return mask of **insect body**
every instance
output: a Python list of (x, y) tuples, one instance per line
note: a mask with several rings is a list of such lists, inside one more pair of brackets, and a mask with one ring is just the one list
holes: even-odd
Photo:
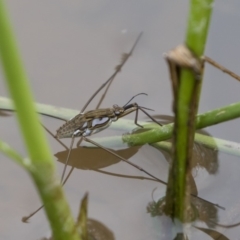
[[(85, 113), (80, 113), (64, 124), (57, 130), (56, 138), (61, 139), (59, 138), (79, 137), (83, 136), (83, 137), (91, 135), (101, 131), (109, 127), (112, 122), (116, 121), (120, 118), (125, 116), (135, 111), (136, 111), (136, 115), (135, 122), (136, 125), (142, 127), (141, 125), (137, 124), (137, 114), (138, 108), (146, 113), (143, 109), (143, 107), (138, 106), (137, 102), (132, 104), (129, 104), (122, 107), (115, 105), (111, 108), (100, 109), (88, 111)], [(160, 125), (162, 125), (157, 122), (151, 117), (147, 114), (153, 121)]]
[(111, 108), (101, 109), (88, 111), (85, 113), (81, 113), (77, 115), (70, 120), (68, 121), (57, 130), (56, 138), (66, 138), (73, 137), (88, 136), (103, 130), (109, 126), (113, 122), (111, 121), (116, 121), (118, 118), (118, 113), (120, 113), (115, 107)]
[(107, 128), (113, 121), (117, 121), (118, 119), (127, 115), (135, 111), (136, 113), (135, 118), (135, 122), (136, 126), (143, 127), (137, 123), (138, 114), (138, 110), (141, 110), (143, 112), (151, 119), (156, 123), (161, 126), (162, 126), (143, 109), (152, 110), (147, 108), (139, 106), (137, 103), (128, 104), (132, 99), (141, 94), (148, 95), (144, 93), (141, 93), (134, 96), (122, 107), (115, 105), (111, 108), (92, 110), (85, 113), (80, 113), (64, 124), (57, 130), (55, 137), (59, 139), (62, 138), (72, 138), (71, 144), (65, 164), (61, 179), (63, 181), (66, 169), (72, 148), (74, 141), (75, 137), (83, 137), (85, 141), (91, 142), (93, 144), (109, 152), (131, 165), (140, 170), (145, 172), (148, 175), (159, 181), (160, 180), (137, 165), (131, 163), (125, 159), (111, 151), (107, 149), (93, 141), (87, 138), (86, 137), (103, 130)]

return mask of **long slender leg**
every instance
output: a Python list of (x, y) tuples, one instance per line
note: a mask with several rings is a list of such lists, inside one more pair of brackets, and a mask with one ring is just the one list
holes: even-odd
[(162, 126), (162, 124), (157, 121), (149, 114), (141, 107), (139, 107), (139, 111), (140, 110), (144, 113), (154, 122), (160, 126)]
[[(64, 173), (66, 169), (67, 164), (68, 166), (68, 160), (69, 162), (70, 155), (73, 145), (75, 139), (74, 135), (72, 138), (71, 145), (70, 144), (70, 149), (59, 139), (55, 138), (55, 135), (46, 127), (41, 123), (42, 127), (54, 138), (56, 139), (54, 140), (57, 140), (60, 144), (61, 145), (68, 150), (68, 155), (66, 161), (64, 170), (62, 174), (63, 176), (61, 176), (61, 181), (62, 185), (64, 185), (68, 179), (74, 168), (75, 167), (72, 167), (64, 181), (63, 181)], [(79, 141), (79, 146), (80, 144), (82, 140), (82, 139), (81, 137)], [(40, 210), (42, 207), (39, 209)]]
[[(65, 163), (63, 172), (61, 177), (61, 181), (62, 185), (64, 185), (70, 175), (68, 173), (68, 175), (64, 181), (63, 181), (66, 170), (67, 165), (69, 160), (70, 155), (73, 145), (75, 137), (73, 135), (71, 143), (69, 150), (67, 147), (68, 151), (68, 155)], [(27, 223), (29, 219), (33, 216), (45, 206), (43, 205), (41, 206), (36, 210), (27, 216), (22, 217), (22, 222), (23, 222)], [(54, 135), (44, 126), (43, 126), (46, 131), (50, 133), (49, 134), (53, 136), (54, 138)], [(60, 141), (59, 139), (60, 144), (66, 146)], [(70, 174), (73, 170), (73, 167), (70, 171)], [(58, 140), (57, 138), (56, 140)]]
[(206, 56), (204, 56), (203, 59), (210, 64), (215, 67), (219, 69), (225, 73), (229, 75), (239, 81), (240, 81), (240, 76), (234, 73), (228, 69), (214, 61), (214, 60)]
[(72, 148), (74, 143), (75, 137), (73, 134), (72, 138), (70, 148), (69, 148), (67, 157), (65, 163), (61, 178), (61, 184), (63, 181), (66, 170), (69, 160)]
[(134, 121), (135, 125), (139, 126), (139, 127), (143, 128), (143, 126), (141, 126), (141, 125), (137, 123), (138, 117), (138, 107), (137, 107), (135, 112), (136, 112), (135, 116), (135, 120)]
[[(61, 182), (63, 182), (64, 177), (66, 170), (69, 160), (71, 152), (74, 142), (75, 138), (73, 134), (72, 139), (70, 146), (70, 148), (69, 148), (64, 144), (63, 143), (63, 142), (56, 138), (55, 137), (49, 129), (42, 124), (41, 124), (44, 129), (53, 137), (65, 148), (68, 150), (68, 154), (66, 159), (64, 168), (61, 178)], [(81, 137), (79, 141), (80, 143), (81, 141)]]
[[(141, 125), (137, 123), (138, 117), (138, 110), (140, 110), (146, 115), (154, 122), (161, 126), (163, 125), (161, 124), (157, 121), (149, 114), (143, 109), (143, 107), (137, 105), (139, 104), (135, 103), (134, 104), (136, 107), (135, 121), (134, 119), (135, 126), (136, 125), (142, 128), (144, 127), (142, 126)], [(145, 109), (152, 110), (152, 109), (145, 108)]]
[[(61, 145), (68, 150), (68, 155), (67, 160), (65, 164), (64, 170), (62, 175), (62, 179), (63, 179), (64, 173), (66, 170), (66, 168), (70, 154), (70, 150), (71, 148), (70, 149), (60, 140), (55, 138), (54, 134), (52, 134), (52, 132), (46, 127), (41, 123), (42, 127), (54, 138), (61, 144), (59, 145)], [(27, 216), (22, 217), (22, 222), (23, 222), (27, 223), (29, 219), (44, 207), (44, 205), (41, 206), (36, 210)], [(61, 180), (63, 186), (66, 183)], [(74, 144), (72, 142), (71, 146)], [(67, 178), (65, 180), (69, 178), (67, 176)], [(69, 174), (68, 175), (69, 177)]]
[(22, 222), (27, 223), (29, 219), (33, 216), (45, 206), (43, 205), (36, 210), (27, 216), (22, 217)]
[(128, 59), (132, 54), (143, 33), (142, 31), (137, 38), (134, 44), (129, 53), (125, 54), (124, 53), (120, 64), (116, 66), (115, 71), (109, 78), (106, 82), (101, 85), (99, 89), (97, 89), (84, 106), (81, 111), (82, 112), (86, 109), (89, 104), (98, 93), (110, 82), (113, 81), (113, 80), (117, 74), (121, 71), (122, 67), (124, 66)]
[[(157, 181), (158, 183), (158, 180), (151, 178), (153, 177), (139, 176), (133, 176), (116, 173), (114, 173), (98, 169), (94, 169), (94, 171), (99, 173), (111, 176), (123, 178), (128, 179), (133, 179), (144, 180), (148, 180), (156, 182)], [(168, 183), (164, 182), (165, 185), (168, 185), (166, 184)]]
[(60, 140), (54, 137), (56, 136), (46, 127), (41, 123), (40, 123), (45, 130), (55, 139), (57, 140), (55, 141), (58, 141), (60, 145), (61, 145), (66, 149), (68, 150), (68, 147)]
[[(36, 210), (27, 216), (22, 217), (22, 222), (23, 222), (27, 223), (29, 219), (33, 216), (45, 206), (43, 205), (41, 206)], [(66, 183), (71, 174), (74, 169), (74, 167), (72, 167), (69, 172), (67, 176), (62, 183), (62, 186)]]
[[(137, 165), (134, 164), (128, 161), (119, 155), (102, 146), (94, 141), (91, 140), (85, 137), (84, 140), (91, 143), (96, 146), (101, 148), (119, 158), (123, 161), (131, 165), (139, 170), (144, 172), (145, 173), (149, 176), (165, 185), (166, 185), (166, 182), (163, 181), (149, 173)], [(23, 222), (26, 222), (34, 215), (44, 207), (44, 205), (43, 205), (29, 215), (28, 216), (24, 216), (22, 219)], [(225, 210), (225, 208), (220, 206), (220, 205), (213, 203), (201, 198), (198, 196), (194, 194), (190, 194), (194, 197), (198, 198), (203, 201), (210, 203), (219, 208)], [(62, 185), (64, 185), (68, 179), (74, 169), (74, 167), (73, 166), (67, 176), (62, 183)]]
[(101, 148), (117, 157), (123, 161), (134, 167), (143, 172), (149, 176), (163, 184), (165, 184), (165, 182), (151, 174), (152, 173), (147, 172), (146, 170), (135, 164), (125, 159), (119, 155), (108, 149), (99, 144), (94, 141), (91, 140), (91, 139), (84, 137), (82, 138), (87, 142), (89, 142), (98, 147)]
[[(88, 138), (84, 137), (82, 138), (87, 142), (89, 142), (98, 147), (101, 148), (106, 151), (117, 157), (123, 161), (127, 163), (141, 171), (142, 171), (149, 176), (161, 183), (165, 185), (166, 185), (166, 182), (156, 177), (139, 166), (125, 159), (119, 155), (110, 150), (106, 148), (94, 141)], [(191, 194), (191, 196), (195, 197), (201, 200), (209, 203), (214, 205), (215, 206), (221, 209), (225, 210), (225, 208), (217, 204), (210, 202), (209, 201), (202, 198), (194, 194)]]

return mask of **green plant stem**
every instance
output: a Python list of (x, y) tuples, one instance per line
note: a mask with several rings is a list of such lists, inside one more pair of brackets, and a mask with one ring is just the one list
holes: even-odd
[(18, 164), (23, 167), (27, 169), (29, 168), (28, 162), (30, 161), (28, 159), (24, 160), (24, 158), (13, 149), (6, 143), (1, 140), (0, 141), (0, 151), (8, 157), (15, 161)]
[[(122, 136), (123, 142), (128, 144), (130, 146), (135, 146), (142, 145), (148, 143), (152, 143), (161, 141), (166, 140), (172, 137), (174, 123), (170, 123), (165, 125), (160, 128), (161, 127), (156, 127), (156, 124), (149, 124), (144, 126), (147, 128), (152, 128), (152, 129), (148, 131), (135, 134), (126, 134)], [(220, 108), (201, 114), (199, 114), (196, 118), (196, 129), (199, 129), (207, 127), (214, 125), (240, 117), (240, 103), (234, 103), (227, 106)]]
[(24, 139), (28, 151), (30, 156), (28, 170), (34, 181), (44, 204), (46, 212), (52, 228), (54, 240), (61, 239), (67, 240), (70, 239), (79, 239), (72, 216), (71, 216), (69, 207), (66, 201), (60, 184), (58, 180), (55, 176), (55, 168), (50, 151), (43, 132), (41, 128), (37, 114), (36, 114), (32, 96), (28, 83), (26, 74), (18, 51), (17, 46), (7, 13), (5, 5), (3, 0), (0, 0), (0, 54), (8, 88), (14, 103), (19, 123)]
[[(175, 69), (175, 73), (171, 75), (173, 83), (175, 120), (173, 140), (173, 160), (170, 166), (166, 196), (166, 200), (164, 210), (165, 214), (169, 215), (172, 219), (177, 218), (182, 221), (187, 221), (187, 209), (191, 208), (190, 199), (190, 191), (188, 182), (191, 171), (191, 162), (195, 129), (195, 116), (197, 112), (199, 99), (201, 88), (202, 71), (200, 68), (198, 73), (193, 67), (187, 68), (183, 65), (178, 65), (179, 69)], [(191, 0), (186, 38), (185, 44), (187, 48), (191, 50), (195, 56), (197, 62), (199, 61), (204, 52), (208, 29), (211, 16), (213, 0)], [(171, 66), (170, 71), (174, 70)]]
[(225, 140), (217, 138), (204, 135), (197, 133), (195, 135), (195, 141), (198, 143), (202, 144), (206, 147), (214, 150), (223, 152), (224, 153), (234, 155), (240, 157), (240, 144), (235, 142)]
[[(194, 141), (203, 145), (206, 147), (215, 151), (219, 151), (224, 153), (229, 154), (240, 157), (240, 144), (235, 142), (230, 141), (217, 138), (201, 134), (195, 133), (195, 137)], [(94, 141), (102, 145), (107, 148), (125, 148), (129, 145), (124, 144), (122, 141), (122, 136), (110, 136), (112, 137), (91, 138)], [(158, 148), (166, 151), (170, 153), (171, 151), (172, 145), (170, 142), (162, 141), (161, 142), (151, 143), (151, 145)], [(83, 142), (82, 146), (86, 147), (95, 148), (97, 147), (87, 142)]]
[(190, 7), (188, 19), (188, 24), (186, 34), (186, 43), (189, 48), (196, 54), (196, 56), (200, 57), (203, 55), (207, 38), (208, 31), (210, 23), (214, 0), (191, 0), (190, 3)]
[[(109, 148), (120, 147), (137, 146), (149, 143), (149, 144), (169, 139), (172, 137), (173, 127), (173, 123), (167, 124), (160, 128), (157, 124), (150, 124), (147, 122), (139, 122), (146, 128), (152, 129), (145, 132), (130, 134), (126, 134), (122, 136), (107, 137), (97, 138), (93, 138), (93, 140)], [(198, 115), (196, 119), (196, 128), (199, 129), (217, 124), (234, 119), (240, 117), (240, 103), (234, 103), (227, 106), (220, 108)], [(203, 136), (200, 138), (196, 137), (195, 133), (195, 141), (203, 144), (207, 147), (215, 149), (217, 146), (217, 150), (221, 151), (238, 156), (240, 151), (238, 143), (236, 143), (199, 134), (199, 135)], [(37, 112), (41, 114), (47, 115), (51, 117), (67, 120), (79, 113), (79, 111), (70, 109), (60, 108), (54, 106), (36, 103)], [(109, 128), (124, 131), (130, 131), (136, 127), (132, 120), (126, 119), (119, 119), (118, 121), (113, 123)], [(0, 109), (10, 111), (14, 111), (15, 109), (10, 99), (2, 97), (0, 97)], [(85, 143), (85, 146), (92, 146), (91, 144)], [(212, 143), (216, 142), (216, 146)]]

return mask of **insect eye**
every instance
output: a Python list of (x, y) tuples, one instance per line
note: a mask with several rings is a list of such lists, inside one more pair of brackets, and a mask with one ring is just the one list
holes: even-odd
[(119, 115), (125, 111), (121, 108), (119, 107), (115, 108), (115, 111), (114, 111), (116, 115)]

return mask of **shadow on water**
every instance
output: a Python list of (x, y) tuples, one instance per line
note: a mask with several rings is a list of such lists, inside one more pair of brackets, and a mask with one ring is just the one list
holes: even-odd
[[(142, 176), (133, 176), (114, 173), (103, 170), (102, 169), (118, 163), (122, 161), (122, 160), (111, 154), (102, 149), (94, 148), (90, 148), (78, 147), (73, 149), (72, 149), (68, 164), (70, 166), (78, 169), (87, 170), (93, 170), (100, 173), (118, 177), (133, 179), (135, 179), (157, 181), (157, 180), (148, 177)], [(133, 147), (121, 150), (110, 150), (126, 159), (128, 159), (135, 155), (141, 147)], [(68, 150), (67, 150), (56, 153), (55, 156), (59, 162), (65, 164), (66, 159), (68, 154)]]
[[(110, 154), (104, 150), (95, 148), (87, 148), (80, 147), (76, 148), (73, 148), (70, 156), (68, 165), (79, 169), (86, 170), (96, 170), (110, 166), (117, 163), (121, 162), (122, 161), (118, 158)], [(116, 153), (120, 155), (126, 159), (128, 159), (134, 155), (138, 152), (139, 147), (132, 147), (134, 148), (130, 148), (122, 150), (114, 151)], [(68, 150), (67, 150), (56, 153), (55, 156), (57, 157), (57, 161), (62, 162), (64, 165), (68, 154)]]
[(217, 231), (212, 229), (210, 229), (199, 227), (194, 227), (197, 229), (203, 232), (208, 235), (213, 239), (220, 240), (229, 240), (229, 238), (228, 238), (224, 235)]
[(0, 117), (11, 117), (12, 115), (13, 114), (9, 111), (0, 110)]
[(88, 219), (87, 224), (88, 229), (89, 233), (90, 239), (95, 240), (114, 240), (115, 238), (113, 232), (107, 228), (104, 224), (96, 220), (92, 219)]

